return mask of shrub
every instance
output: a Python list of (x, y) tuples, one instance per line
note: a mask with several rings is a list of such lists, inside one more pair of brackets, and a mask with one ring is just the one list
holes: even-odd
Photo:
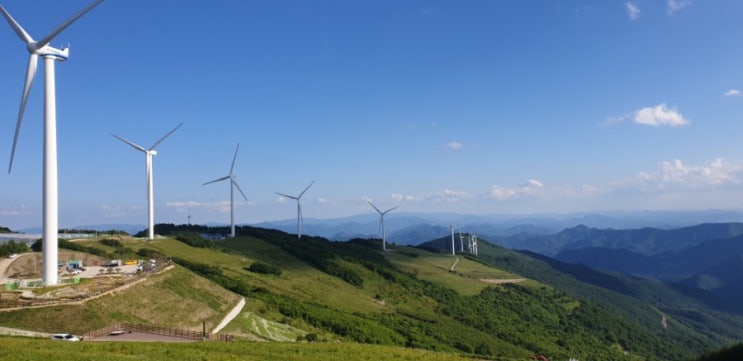
[(282, 270), (277, 266), (266, 263), (260, 262), (255, 262), (245, 269), (249, 271), (255, 273), (273, 275), (279, 276), (282, 274)]

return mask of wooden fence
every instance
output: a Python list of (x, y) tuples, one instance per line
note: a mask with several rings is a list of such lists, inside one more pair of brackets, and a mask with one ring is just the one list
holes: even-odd
[(215, 341), (234, 341), (235, 337), (233, 335), (204, 333), (201, 331), (197, 331), (162, 327), (147, 325), (127, 323), (118, 323), (96, 330), (94, 330), (84, 334), (84, 339), (90, 339), (107, 335), (116, 332), (134, 332), (177, 337), (192, 340)]

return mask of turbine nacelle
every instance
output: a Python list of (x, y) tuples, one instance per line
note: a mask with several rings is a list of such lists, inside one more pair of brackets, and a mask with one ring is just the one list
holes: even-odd
[(69, 47), (58, 49), (48, 45), (46, 45), (40, 48), (36, 47), (37, 43), (36, 42), (28, 44), (27, 48), (30, 53), (40, 55), (38, 56), (47, 57), (51, 56), (55, 58), (55, 60), (62, 61), (66, 61), (69, 56)]

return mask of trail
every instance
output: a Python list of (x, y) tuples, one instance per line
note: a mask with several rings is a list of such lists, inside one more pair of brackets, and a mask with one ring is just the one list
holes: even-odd
[(228, 324), (236, 317), (239, 315), (245, 305), (245, 299), (241, 298), (237, 305), (226, 315), (223, 319), (210, 333), (217, 333)]
[(455, 261), (451, 267), (449, 271), (452, 272), (456, 271), (455, 270), (455, 268), (458, 263), (460, 259), (458, 256)]

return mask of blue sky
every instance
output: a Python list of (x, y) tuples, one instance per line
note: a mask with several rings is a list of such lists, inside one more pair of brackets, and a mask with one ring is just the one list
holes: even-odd
[[(743, 2), (735, 0), (705, 1), (484, 1), (128, 1), (106, 0), (56, 38), (52, 46), (71, 45), (69, 61), (56, 64), (59, 159), (59, 222), (62, 227), (107, 223), (146, 223), (145, 157), (109, 135), (113, 133), (147, 147), (180, 123), (185, 125), (159, 146), (154, 162), (156, 222), (186, 223), (228, 222), (229, 183), (201, 184), (227, 174), (236, 144), (241, 143), (235, 171), (249, 201), (240, 200), (235, 207), (238, 224), (295, 217), (295, 204), (273, 193), (297, 194), (312, 180), (317, 181), (302, 200), (305, 217), (332, 218), (373, 212), (367, 199), (384, 208), (399, 206), (401, 211), (525, 214), (529, 213), (661, 209), (689, 210), (742, 208), (743, 200), (743, 147), (739, 141), (743, 126), (743, 21)], [(0, 175), (0, 224), (16, 229), (41, 225), (43, 71), (39, 71), (28, 103), (12, 173)], [(0, 24), (0, 146), (0, 162), (7, 167), (28, 54), (7, 23)], [(86, 4), (87, 0), (5, 0), (1, 3), (36, 40)]]

